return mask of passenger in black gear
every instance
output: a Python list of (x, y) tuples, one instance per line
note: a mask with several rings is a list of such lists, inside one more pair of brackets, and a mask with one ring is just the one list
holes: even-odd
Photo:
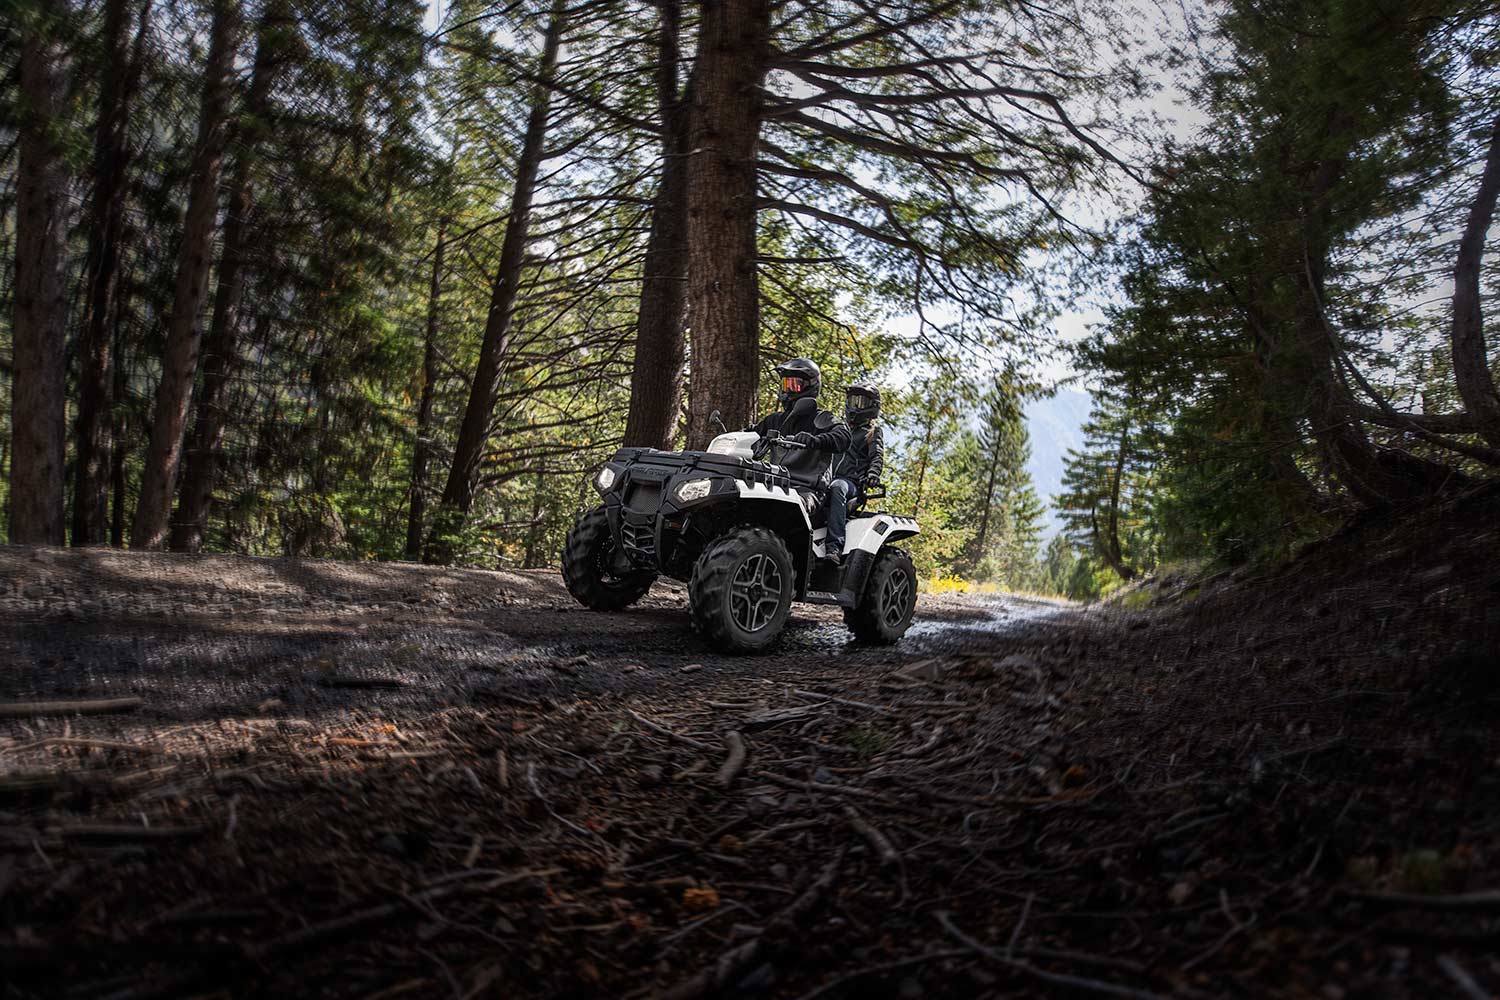
[(872, 385), (855, 383), (846, 389), (845, 415), (850, 427), (850, 446), (837, 456), (834, 462), (825, 550), (831, 562), (841, 563), (845, 541), (848, 510), (856, 505), (866, 489), (879, 483), (883, 470), (883, 431), (875, 421), (879, 413), (880, 397), (878, 389)]
[(778, 449), (774, 459), (784, 465), (793, 478), (808, 484), (826, 484), (830, 469), (830, 455), (845, 450), (850, 440), (849, 430), (828, 411), (819, 409), (816, 400), (821, 387), (820, 368), (809, 359), (797, 358), (778, 366), (776, 370), (781, 377), (780, 410), (763, 417), (752, 429), (765, 440), (771, 430), (808, 447)]

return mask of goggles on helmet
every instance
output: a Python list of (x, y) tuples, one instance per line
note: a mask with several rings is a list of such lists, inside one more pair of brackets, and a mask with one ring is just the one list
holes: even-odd
[(862, 393), (852, 393), (847, 396), (846, 404), (848, 408), (855, 409), (865, 409), (877, 405), (876, 399), (872, 396)]
[(804, 384), (803, 378), (793, 376), (784, 376), (782, 379), (782, 386), (785, 391), (790, 392), (803, 392)]

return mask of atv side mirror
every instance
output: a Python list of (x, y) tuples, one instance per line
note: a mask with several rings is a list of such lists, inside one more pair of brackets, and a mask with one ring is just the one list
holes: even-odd
[(817, 406), (816, 400), (811, 397), (805, 396), (796, 401), (791, 408), (790, 415), (795, 416), (801, 416), (812, 410), (816, 410)]
[(709, 417), (711, 423), (716, 424), (722, 433), (728, 433), (728, 429), (723, 420), (720, 410), (716, 408), (711, 413)]

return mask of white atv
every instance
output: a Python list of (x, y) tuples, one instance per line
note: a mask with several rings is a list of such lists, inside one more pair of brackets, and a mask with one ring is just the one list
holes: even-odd
[[(911, 626), (916, 600), (916, 574), (909, 554), (891, 543), (920, 533), (915, 519), (880, 511), (850, 511), (841, 567), (824, 561), (828, 485), (795, 480), (782, 465), (759, 459), (764, 452), (774, 461), (779, 450), (802, 446), (788, 439), (761, 439), (754, 431), (720, 433), (705, 451), (666, 452), (645, 448), (621, 448), (593, 480), (604, 504), (583, 514), (569, 532), (562, 556), (563, 577), (570, 592), (585, 608), (613, 611), (637, 602), (662, 574), (688, 583), (691, 614), (700, 631), (721, 651), (739, 653), (766, 650), (781, 633), (793, 601), (842, 606), (845, 623), (860, 642), (895, 643)], [(883, 487), (865, 491), (867, 500), (884, 497)]]

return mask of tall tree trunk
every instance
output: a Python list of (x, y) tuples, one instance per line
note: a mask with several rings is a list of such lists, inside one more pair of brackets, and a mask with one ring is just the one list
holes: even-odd
[(1480, 273), (1485, 241), (1500, 191), (1500, 119), (1492, 132), (1484, 169), (1460, 244), (1454, 275), (1452, 331), (1452, 356), (1455, 381), (1466, 408), (1487, 443), (1500, 448), (1500, 401), (1489, 365), (1484, 335), (1480, 288)]
[(623, 444), (669, 450), (675, 438), (682, 390), (681, 373), (685, 358), (685, 336), (687, 297), (687, 200), (689, 104), (679, 91), (678, 74), (681, 0), (657, 0), (661, 12), (657, 81), (663, 164), (653, 208), (640, 296), (629, 408)]
[(688, 296), (692, 354), (688, 447), (704, 448), (715, 432), (708, 415), (716, 408), (721, 410), (728, 426), (743, 426), (753, 421), (759, 372), (759, 307), (756, 268), (757, 174), (754, 162), (762, 115), (761, 89), (769, 60), (770, 0), (709, 0), (703, 8), (695, 73), (688, 178)]
[(69, 12), (62, 0), (35, 0), (23, 15), (20, 33), (19, 153), (16, 204), (16, 241), (12, 331), (12, 437), (9, 540), (13, 543), (62, 545), (64, 540), (65, 384), (65, 294), (67, 175), (61, 147), (64, 54), (61, 27)]
[(405, 554), (408, 559), (418, 559), (421, 554), (423, 536), (428, 463), (430, 455), (433, 399), (438, 371), (438, 357), (436, 343), (440, 314), (439, 310), (445, 254), (447, 218), (439, 222), (429, 288), (429, 301), (425, 326), (422, 380), (411, 469), (408, 521)]
[(1105, 555), (1107, 561), (1123, 581), (1130, 582), (1136, 574), (1133, 568), (1125, 563), (1119, 535), (1119, 515), (1123, 478), (1128, 456), (1130, 425), (1129, 417), (1125, 417), (1122, 424), (1111, 486)]
[(218, 185), (225, 143), (231, 74), (240, 31), (239, 0), (217, 0), (214, 7), (196, 141), (189, 183), (189, 196), (160, 378), (156, 392), (153, 422), (144, 464), (131, 541), (132, 548), (156, 550), (167, 542), (168, 524), (183, 446), (184, 430), (196, 374), (201, 334), (198, 318), (207, 290), (218, 204)]
[(535, 476), (532, 509), (523, 558), (523, 568), (540, 568), (542, 565), (539, 552), (542, 530), (542, 515), (544, 496), (543, 488), (545, 481), (544, 473), (538, 471)]
[(230, 179), (212, 321), (203, 345), (203, 375), (195, 403), (195, 421), (185, 450), (180, 496), (169, 543), (173, 551), (198, 552), (202, 547), (217, 479), (230, 382), (238, 366), (241, 315), (253, 204), (253, 172), (259, 158), (259, 146), (269, 129), (270, 94), (279, 58), (280, 34), (288, 30), (289, 14), (284, 0), (273, 0), (263, 9), (257, 29), (256, 51), (250, 84), (240, 121), (234, 130), (235, 163)]
[(100, 84), (93, 153), (94, 192), (89, 226), (84, 315), (77, 347), (80, 363), (75, 441), (76, 453), (71, 542), (76, 546), (103, 545), (108, 539), (108, 500), (112, 460), (113, 346), (121, 283), (120, 269), (130, 156), (128, 131), (131, 107), (139, 79), (143, 44), (148, 28), (151, 0), (141, 0), (134, 44), (130, 40), (130, 0), (107, 0), (103, 32), (104, 64)]
[(976, 569), (984, 557), (994, 496), (994, 489), (1000, 458), (998, 441), (996, 441), (990, 458), (980, 523), (976, 536), (974, 551), (974, 565)]
[(429, 563), (449, 563), (454, 555), (450, 540), (461, 528), (472, 503), (499, 388), (503, 360), (508, 348), (516, 298), (523, 271), (524, 253), (528, 238), (531, 206), (547, 133), (551, 82), (555, 72), (565, 16), (564, 0), (556, 0), (549, 21), (537, 74), (538, 81), (516, 169), (515, 182), (480, 353), (442, 499), (442, 508), (429, 536), (423, 560)]
[[(129, 452), (126, 424), (127, 416), (123, 407), (115, 406), (111, 415), (114, 446), (112, 450), (110, 477), (111, 500), (110, 523), (110, 546), (121, 549), (125, 545), (127, 526), (127, 491), (126, 458)], [(113, 386), (112, 397), (117, 403), (125, 399), (129, 382), (126, 365), (123, 311), (117, 314), (113, 334)]]
[(931, 453), (932, 437), (936, 418), (932, 417), (924, 425), (923, 441), (921, 446), (913, 506), (913, 517), (920, 513), (927, 467)]
[[(1295, 389), (1304, 403), (1305, 413), (1324, 463), (1347, 491), (1364, 505), (1375, 506), (1412, 491), (1412, 482), (1382, 466), (1377, 452), (1355, 412), (1354, 401), (1341, 371), (1342, 350), (1326, 317), (1325, 277), (1332, 196), (1346, 169), (1344, 156), (1319, 160), (1309, 178), (1302, 220), (1302, 238), (1298, 260), (1288, 262), (1297, 296), (1296, 315), (1291, 343), (1283, 347), (1283, 361), (1291, 361), (1287, 375), (1296, 380)], [(1330, 114), (1325, 131), (1336, 136), (1346, 129), (1346, 117), (1339, 111)]]

